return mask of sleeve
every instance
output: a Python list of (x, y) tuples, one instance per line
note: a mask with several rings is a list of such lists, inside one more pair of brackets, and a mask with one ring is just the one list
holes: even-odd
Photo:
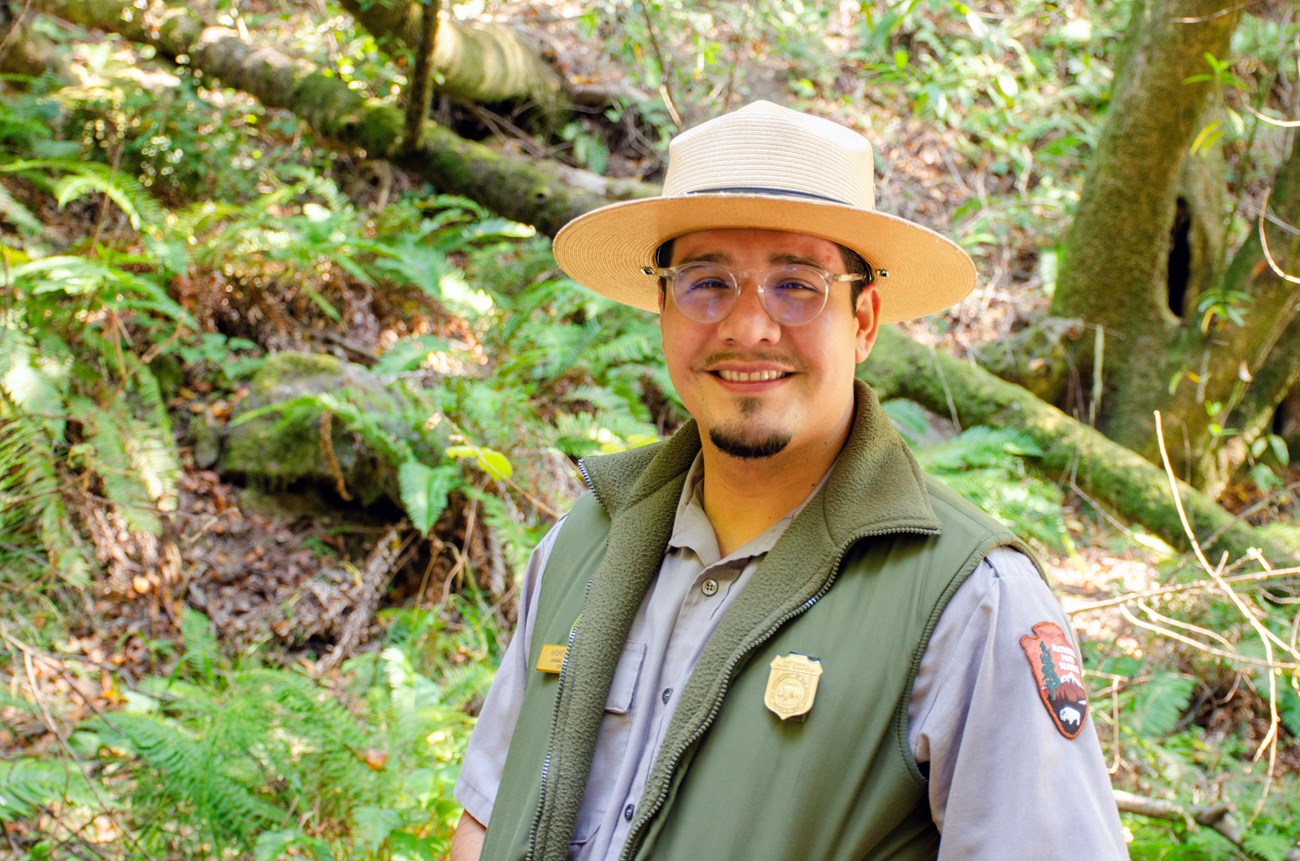
[(524, 572), (520, 601), (519, 623), (502, 660), (471, 735), (453, 795), (472, 817), (484, 825), (488, 824), (497, 793), (509, 745), (519, 714), (529, 673), (529, 645), (535, 620), (541, 577), (564, 519), (560, 520), (534, 549)]
[(1088, 714), (1075, 637), (1062, 608), (1030, 560), (1016, 550), (995, 549), (954, 595), (937, 624), (920, 665), (909, 705), (909, 741), (917, 760), (928, 773), (932, 816), (941, 833), (939, 861), (1013, 861), (1043, 858), (1046, 847), (1067, 845), (1070, 856), (1104, 861), (1129, 858), (1097, 733)]

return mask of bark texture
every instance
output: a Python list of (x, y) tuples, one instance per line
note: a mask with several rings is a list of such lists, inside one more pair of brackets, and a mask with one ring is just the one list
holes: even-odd
[[(1052, 313), (1105, 331), (1103, 385), (1091, 390), (1098, 426), (1111, 438), (1154, 461), (1158, 452), (1152, 415), (1156, 409), (1164, 416), (1168, 447), (1179, 474), (1214, 494), (1243, 462), (1253, 440), (1271, 431), (1274, 412), (1298, 380), (1295, 286), (1268, 267), (1258, 235), (1251, 238), (1223, 270), (1225, 168), (1219, 152), (1201, 147), (1193, 154), (1198, 137), (1221, 121), (1213, 82), (1188, 80), (1212, 71), (1204, 56), (1227, 57), (1241, 7), (1230, 0), (1139, 0), (1108, 117), (1065, 247)], [(1300, 146), (1297, 142), (1279, 170), (1272, 189), (1272, 254), (1295, 270), (1300, 253), (1300, 238), (1286, 226), (1300, 223)], [(1093, 340), (1084, 335), (1068, 345), (1076, 368), (1091, 368)], [(1237, 323), (1224, 308), (1233, 305), (1246, 319)]]
[[(953, 409), (962, 427), (981, 425), (1020, 428), (1036, 441), (1044, 453), (1034, 465), (1055, 480), (1069, 480), (1096, 501), (1131, 522), (1138, 522), (1176, 549), (1190, 546), (1173, 504), (1166, 474), (1148, 461), (1038, 399), (1024, 389), (974, 366), (928, 349), (891, 327), (883, 328), (871, 356), (858, 373), (883, 397), (908, 398), (939, 414), (948, 416)], [(1224, 551), (1236, 559), (1255, 546), (1280, 567), (1297, 559), (1294, 549), (1276, 545), (1245, 522), (1237, 520), (1207, 496), (1186, 485), (1180, 485), (1180, 494), (1194, 532), (1212, 559)]]
[[(1190, 146), (1206, 124), (1215, 89), (1211, 83), (1187, 81), (1211, 70), (1203, 56), (1226, 57), (1241, 8), (1231, 0), (1145, 0), (1135, 5), (1124, 63), (1118, 77), (1097, 153), (1092, 160), (1076, 215), (1067, 238), (1052, 313), (1105, 329), (1107, 340), (1103, 390), (1091, 392), (1100, 402), (1097, 421), (1105, 434), (1151, 459), (1157, 456), (1151, 414), (1157, 408), (1183, 425), (1193, 455), (1206, 444), (1206, 375), (1219, 382), (1238, 371), (1236, 358), (1220, 347), (1215, 326), (1204, 332), (1194, 306), (1219, 260), (1218, 233), (1200, 222), (1215, 215), (1200, 194), (1218, 158), (1206, 157), (1206, 163), (1188, 164)], [(1173, 398), (1168, 395), (1169, 382), (1184, 369), (1196, 376), (1185, 375)], [(1180, 468), (1195, 467), (1180, 456)]]
[[(531, 103), (549, 114), (558, 110), (563, 101), (564, 82), (554, 69), (545, 63), (532, 45), (511, 28), (497, 25), (461, 24), (444, 18), (439, 24), (430, 64), (440, 79), (439, 92), (456, 101), (472, 103)], [(421, 43), (422, 13), (420, 3), (403, 0), (380, 2), (373, 0), (341, 0), (341, 5), (382, 43), (414, 54)]]

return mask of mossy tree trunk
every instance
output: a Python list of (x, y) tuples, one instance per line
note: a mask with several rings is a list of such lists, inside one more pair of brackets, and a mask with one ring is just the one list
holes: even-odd
[[(1262, 371), (1296, 313), (1284, 281), (1261, 269), (1259, 249), (1243, 248), (1224, 272), (1224, 166), (1215, 149), (1196, 145), (1205, 128), (1220, 119), (1216, 84), (1197, 78), (1213, 71), (1205, 57), (1226, 58), (1241, 6), (1232, 0), (1140, 0), (1135, 5), (1124, 57), (1097, 152), (1092, 159), (1077, 213), (1066, 240), (1052, 313), (1105, 331), (1101, 390), (1091, 392), (1097, 426), (1110, 438), (1154, 461), (1158, 453), (1153, 412), (1162, 413), (1169, 451), (1181, 476), (1214, 490), (1232, 464), (1217, 456), (1216, 429), (1225, 425), (1250, 388), (1245, 381)], [(1233, 290), (1248, 294), (1245, 325), (1204, 309), (1230, 299)], [(1269, 410), (1257, 403), (1251, 426), (1240, 428), (1244, 442), (1266, 429)], [(1091, 336), (1075, 341), (1076, 361), (1092, 363)], [(1290, 163), (1280, 173), (1275, 201), (1283, 206), (1296, 192), (1283, 190)], [(1255, 395), (1275, 407), (1287, 392), (1285, 387)]]
[[(564, 103), (564, 82), (559, 74), (540, 57), (535, 48), (514, 29), (501, 25), (457, 23), (445, 17), (439, 22), (430, 65), (439, 78), (438, 92), (456, 101), (468, 103), (511, 103), (532, 105), (548, 116), (554, 115)], [(421, 3), (416, 0), (390, 0), (386, 2), (371, 0), (340, 0), (340, 4), (390, 52), (414, 53), (420, 46), (423, 14)]]

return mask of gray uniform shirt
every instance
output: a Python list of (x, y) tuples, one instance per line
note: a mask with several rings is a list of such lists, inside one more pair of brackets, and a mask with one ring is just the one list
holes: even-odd
[[(939, 620), (920, 665), (908, 709), (910, 749), (928, 773), (932, 816), (941, 833), (940, 861), (1009, 861), (1046, 858), (1043, 847), (1068, 842), (1072, 857), (1101, 861), (1128, 857), (1100, 748), (1090, 719), (1073, 741), (1059, 733), (1041, 700), (1019, 638), (1047, 620), (1071, 631), (1062, 610), (1030, 560), (1014, 550), (994, 550), (958, 590)], [(683, 489), (669, 546), (659, 573), (636, 615), (614, 677), (570, 856), (578, 861), (616, 860), (623, 847), (650, 768), (687, 677), (719, 620), (798, 510), (743, 547), (723, 558), (700, 502), (701, 461), (697, 458)], [(471, 738), (454, 794), (472, 817), (488, 824), (530, 668), (527, 664), (541, 578), (559, 526), (537, 546), (524, 573), (519, 624)]]

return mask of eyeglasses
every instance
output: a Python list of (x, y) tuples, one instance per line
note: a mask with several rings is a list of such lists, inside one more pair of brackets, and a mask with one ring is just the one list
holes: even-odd
[(643, 267), (642, 273), (666, 279), (674, 303), (683, 316), (698, 323), (716, 323), (725, 319), (736, 306), (741, 292), (739, 277), (753, 273), (759, 276), (757, 287), (761, 305), (772, 320), (778, 324), (796, 326), (811, 323), (825, 308), (831, 284), (837, 282), (873, 281), (870, 273), (833, 274), (809, 265), (791, 264), (764, 270), (734, 270), (721, 264), (702, 262), (667, 268)]

